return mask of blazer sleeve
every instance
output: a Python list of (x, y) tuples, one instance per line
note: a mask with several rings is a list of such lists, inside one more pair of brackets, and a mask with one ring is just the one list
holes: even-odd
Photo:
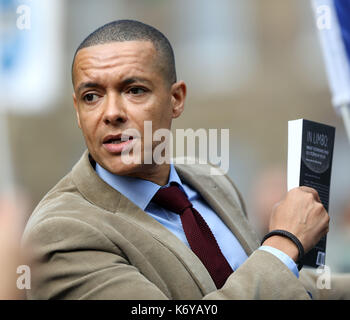
[(309, 300), (310, 297), (303, 285), (283, 262), (271, 253), (260, 250), (255, 250), (249, 257), (235, 272), (231, 274), (222, 288), (205, 296), (205, 299), (242, 299), (249, 300), (254, 299), (273, 300), (277, 300), (281, 299), (286, 300)]
[[(31, 289), (26, 292), (29, 299), (135, 299), (141, 300), (154, 299), (158, 300), (169, 299), (169, 297), (153, 283), (146, 278), (136, 267), (131, 264), (121, 250), (100, 231), (89, 224), (83, 221), (69, 217), (53, 217), (45, 220), (26, 230), (23, 239), (25, 245), (32, 252), (33, 262), (33, 279)], [(239, 269), (230, 276), (222, 288), (203, 297), (205, 299), (310, 299), (302, 284), (288, 268), (277, 258), (268, 252), (256, 250)]]
[(142, 300), (153, 299), (167, 299), (167, 296), (139, 272), (137, 268), (131, 265), (121, 251), (102, 233), (89, 224), (80, 220), (64, 217), (57, 217), (44, 220), (30, 229), (25, 231), (23, 238), (23, 246), (32, 252), (32, 284), (31, 289), (27, 290), (27, 298), (32, 299), (91, 299), (95, 300), (104, 299), (110, 300), (115, 299), (138, 299)]

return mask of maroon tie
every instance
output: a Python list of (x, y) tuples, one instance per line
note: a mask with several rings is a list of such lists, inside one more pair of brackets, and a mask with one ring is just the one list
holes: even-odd
[(184, 231), (189, 244), (193, 252), (195, 253), (205, 266), (210, 274), (217, 288), (220, 289), (224, 284), (228, 277), (233, 271), (221, 251), (214, 236), (206, 222), (199, 213), (192, 205), (186, 196), (176, 184), (172, 182), (171, 186), (157, 190), (158, 191), (152, 200), (160, 206), (164, 208), (180, 215)]

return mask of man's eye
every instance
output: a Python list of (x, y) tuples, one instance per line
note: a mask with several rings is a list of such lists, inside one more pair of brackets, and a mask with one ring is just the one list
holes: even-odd
[(139, 87), (133, 87), (129, 89), (128, 92), (129, 93), (131, 93), (133, 95), (139, 95), (145, 93), (147, 90), (143, 88)]
[(89, 103), (94, 102), (97, 100), (98, 96), (96, 94), (88, 93), (90, 94), (86, 94), (83, 98), (84, 101)]

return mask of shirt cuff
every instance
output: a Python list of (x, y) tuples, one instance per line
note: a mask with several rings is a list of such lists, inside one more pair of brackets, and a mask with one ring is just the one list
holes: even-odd
[(298, 279), (299, 277), (299, 272), (296, 264), (293, 259), (283, 252), (282, 251), (270, 246), (261, 246), (257, 249), (259, 250), (263, 250), (268, 252), (272, 254), (282, 261), (295, 275)]

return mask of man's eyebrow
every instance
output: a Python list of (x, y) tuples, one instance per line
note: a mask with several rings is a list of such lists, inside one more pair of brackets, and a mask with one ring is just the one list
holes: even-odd
[(93, 82), (84, 82), (80, 84), (77, 89), (77, 92), (79, 92), (84, 89), (89, 88), (101, 88), (101, 85), (97, 83)]
[[(122, 86), (126, 86), (132, 84), (136, 82), (139, 82), (148, 84), (152, 83), (148, 80), (143, 78), (137, 77), (132, 77), (123, 80), (120, 85)], [(77, 89), (77, 92), (79, 92), (84, 89), (89, 88), (102, 88), (102, 85), (99, 84), (95, 82), (84, 82), (80, 84)]]
[(146, 83), (150, 84), (150, 81), (146, 79), (138, 77), (133, 77), (125, 79), (121, 82), (122, 87), (123, 86), (126, 86), (132, 84), (136, 82)]

